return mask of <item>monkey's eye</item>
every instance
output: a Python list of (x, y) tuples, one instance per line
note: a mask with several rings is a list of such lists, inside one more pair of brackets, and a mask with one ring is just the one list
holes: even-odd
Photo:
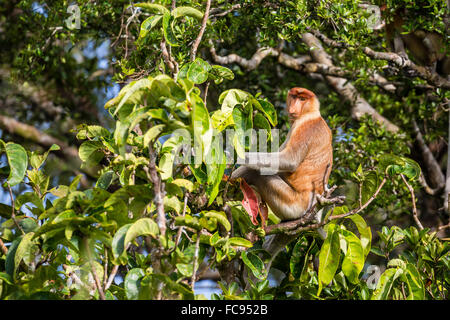
[(301, 101), (305, 101), (306, 99), (302, 96), (301, 96), (297, 98)]

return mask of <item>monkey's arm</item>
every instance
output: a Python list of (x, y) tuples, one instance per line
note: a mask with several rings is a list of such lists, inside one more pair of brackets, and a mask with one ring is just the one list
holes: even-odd
[(290, 146), (286, 147), (282, 151), (270, 153), (252, 152), (245, 154), (245, 166), (246, 166), (252, 169), (258, 170), (262, 168), (266, 168), (269, 169), (275, 173), (282, 172), (294, 172), (303, 161), (306, 156), (308, 149), (307, 144), (298, 144), (295, 149)]

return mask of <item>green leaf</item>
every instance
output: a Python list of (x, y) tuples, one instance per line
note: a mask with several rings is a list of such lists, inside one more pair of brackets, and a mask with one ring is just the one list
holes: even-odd
[(309, 243), (306, 237), (301, 237), (296, 243), (292, 251), (292, 255), (291, 256), (289, 266), (290, 264), (290, 271), (293, 277), (297, 279), (300, 278), (302, 270), (303, 270), (303, 266), (307, 257), (307, 252), (309, 247)]
[(193, 264), (191, 263), (187, 264), (177, 263), (176, 266), (177, 270), (185, 277), (191, 277), (193, 273)]
[(209, 211), (204, 214), (205, 217), (217, 219), (216, 220), (223, 225), (227, 232), (231, 230), (231, 225), (227, 218), (225, 213), (223, 212), (213, 211)]
[(342, 265), (342, 270), (351, 283), (357, 284), (359, 281), (359, 275), (362, 270), (364, 266), (364, 255), (363, 248), (359, 239), (356, 235), (349, 231), (341, 229), (340, 232), (344, 237), (347, 244), (347, 251), (343, 260)]
[(172, 10), (172, 15), (176, 18), (174, 19), (184, 16), (188, 16), (194, 18), (198, 20), (202, 20), (203, 16), (203, 13), (195, 8), (183, 6), (180, 6)]
[(28, 159), (26, 151), (21, 145), (9, 142), (5, 144), (2, 140), (6, 153), (10, 169), (9, 176), (7, 180), (8, 183), (11, 187), (21, 183), (25, 175), (28, 165)]
[(138, 7), (143, 9), (152, 13), (157, 13), (161, 14), (170, 13), (170, 11), (166, 8), (163, 6), (159, 4), (149, 3), (138, 3), (133, 5), (136, 7)]
[(19, 265), (22, 260), (28, 253), (33, 245), (33, 241), (31, 240), (35, 234), (32, 232), (25, 234), (20, 241), (15, 251), (14, 258), (14, 264), (13, 277), (15, 280), (16, 276), (16, 272), (19, 267)]
[(124, 286), (126, 294), (128, 300), (138, 300), (139, 296), (140, 286), (141, 281), (145, 274), (144, 270), (140, 268), (134, 268), (129, 271), (125, 277), (124, 282)]
[(210, 69), (209, 75), (214, 81), (216, 84), (220, 84), (224, 79), (231, 80), (235, 79), (234, 78), (234, 73), (229, 69), (225, 67), (218, 65), (213, 65), (211, 71)]
[(252, 272), (254, 276), (261, 280), (263, 280), (266, 278), (266, 274), (264, 264), (262, 260), (255, 254), (251, 252), (242, 251), (241, 254), (241, 258), (242, 260), (245, 264)]
[(159, 233), (159, 229), (157, 224), (152, 219), (148, 218), (141, 218), (132, 224), (128, 230), (126, 234), (124, 242), (125, 246), (130, 242), (134, 240), (136, 237), (143, 236), (149, 236), (156, 237)]
[(200, 58), (196, 58), (190, 65), (188, 70), (187, 72), (187, 76), (188, 80), (189, 80), (196, 84), (200, 84), (204, 82), (208, 79), (208, 73), (211, 69), (211, 65), (207, 62)]
[(173, 23), (175, 19), (173, 15), (172, 16), (170, 12), (166, 12), (163, 16), (163, 29), (164, 37), (168, 44), (175, 47), (180, 45), (179, 44), (173, 31)]
[(277, 113), (275, 108), (270, 102), (263, 100), (258, 99), (260, 100), (252, 100), (252, 104), (254, 105), (256, 109), (260, 110), (266, 117), (269, 121), (272, 126), (276, 126), (277, 124)]
[(8, 274), (4, 272), (0, 272), (0, 280), (7, 283), (8, 284), (12, 285), (13, 284), (13, 280), (11, 276)]
[(139, 39), (143, 38), (147, 35), (149, 31), (157, 25), (162, 18), (162, 15), (154, 15), (144, 20), (144, 21), (141, 25), (139, 36)]
[(407, 283), (409, 290), (410, 294), (408, 296), (408, 300), (425, 300), (425, 287), (422, 281), (422, 277), (414, 264), (408, 263), (403, 271), (405, 271), (402, 275), (402, 280)]
[(172, 183), (180, 187), (182, 187), (186, 189), (187, 191), (192, 192), (194, 189), (194, 184), (192, 181), (184, 179), (179, 178), (172, 181)]
[(115, 175), (114, 171), (110, 170), (103, 173), (102, 174), (99, 178), (96, 183), (96, 188), (100, 188), (106, 190), (108, 189), (108, 188), (111, 184), (113, 180)]
[(202, 99), (195, 93), (191, 92), (189, 97), (192, 108), (192, 121), (193, 125), (194, 137), (196, 141), (201, 143), (201, 146), (195, 146), (197, 147), (201, 147), (201, 151), (202, 159), (204, 159), (208, 153), (211, 145), (213, 135), (213, 131), (210, 123), (210, 119), (208, 111)]
[(10, 219), (11, 217), (12, 212), (13, 208), (11, 206), (1, 203), (0, 204), (0, 217), (7, 219)]
[(357, 214), (353, 214), (355, 215), (348, 216), (347, 218), (351, 219), (356, 226), (360, 235), (360, 241), (363, 248), (364, 258), (366, 258), (371, 249), (371, 243), (372, 235), (370, 227), (366, 224), (365, 220), (359, 215)]
[(10, 246), (5, 260), (5, 269), (6, 273), (14, 279), (15, 279), (15, 272), (16, 268), (15, 263), (15, 257), (17, 249), (22, 239), (22, 237), (18, 237), (20, 238), (15, 239)]
[(143, 146), (146, 147), (157, 138), (160, 134), (164, 130), (165, 126), (164, 124), (161, 124), (153, 126), (144, 134)]
[(319, 256), (319, 269), (318, 273), (319, 283), (319, 289), (317, 295), (319, 296), (322, 289), (322, 284), (327, 285), (332, 281), (339, 265), (340, 253), (339, 231), (335, 224), (328, 224), (327, 237), (324, 242), (321, 249)]
[(125, 238), (128, 231), (132, 224), (131, 223), (123, 226), (117, 231), (113, 238), (112, 243), (112, 250), (114, 258), (117, 259), (122, 256), (125, 250)]
[[(152, 86), (154, 79), (150, 77), (146, 78), (143, 78), (135, 82), (129, 86), (121, 98), (119, 104), (112, 115), (116, 115), (124, 105), (129, 103), (133, 105), (138, 103), (143, 97), (144, 90), (149, 90)], [(120, 96), (120, 92), (118, 96)]]
[(47, 158), (50, 151), (60, 150), (60, 148), (58, 145), (54, 144), (48, 149), (49, 150), (42, 155), (39, 155), (33, 152), (30, 158), (30, 164), (31, 164), (33, 168), (38, 169), (40, 168)]
[(228, 243), (233, 246), (239, 246), (249, 248), (253, 247), (253, 243), (246, 239), (239, 237), (232, 237), (228, 239)]
[(104, 153), (100, 150), (103, 148), (103, 144), (99, 141), (86, 141), (81, 144), (81, 145), (79, 149), (79, 156), (81, 160), (90, 164), (90, 165), (94, 165), (99, 163), (102, 159), (104, 155)]
[(403, 274), (403, 270), (399, 268), (389, 268), (385, 270), (385, 271), (381, 276), (378, 282), (376, 290), (374, 291), (372, 295), (371, 300), (387, 300), (390, 292), (396, 279)]

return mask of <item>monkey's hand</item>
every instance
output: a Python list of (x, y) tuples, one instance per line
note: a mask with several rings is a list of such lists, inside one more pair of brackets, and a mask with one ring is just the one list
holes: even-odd
[(248, 169), (244, 166), (240, 166), (240, 167), (233, 171), (231, 175), (230, 180), (232, 182), (236, 180), (238, 178), (244, 177)]

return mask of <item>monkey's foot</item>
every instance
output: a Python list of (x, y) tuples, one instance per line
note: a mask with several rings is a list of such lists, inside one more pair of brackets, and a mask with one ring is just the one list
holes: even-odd
[(340, 204), (344, 203), (344, 202), (346, 198), (345, 196), (339, 196), (331, 198), (328, 198), (321, 195), (316, 195), (316, 197), (318, 201), (321, 205), (325, 205), (338, 203)]

